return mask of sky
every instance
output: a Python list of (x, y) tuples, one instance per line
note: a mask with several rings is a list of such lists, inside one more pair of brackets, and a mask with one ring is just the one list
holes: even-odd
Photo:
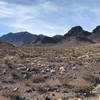
[(50, 36), (57, 35), (62, 35), (66, 33), (71, 27), (78, 26), (82, 26), (84, 30), (91, 31), (98, 25), (100, 25), (100, 0), (0, 0), (0, 36), (1, 36), (10, 32), (14, 32), (14, 33), (22, 31), (27, 31), (33, 34), (42, 34)]

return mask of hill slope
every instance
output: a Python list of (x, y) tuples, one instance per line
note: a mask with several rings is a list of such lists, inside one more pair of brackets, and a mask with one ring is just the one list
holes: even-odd
[(10, 48), (15, 47), (13, 45), (4, 41), (0, 40), (0, 49), (6, 48)]
[(49, 37), (45, 36), (37, 38), (29, 42), (28, 45), (33, 46), (39, 45), (37, 46), (43, 45), (41, 46), (50, 45), (58, 45), (59, 46), (60, 45), (69, 46), (84, 45), (94, 43), (94, 39), (93, 41), (92, 38), (89, 38), (92, 34), (93, 33), (83, 30), (81, 26), (75, 26), (77, 27), (72, 27), (68, 32), (67, 34), (66, 32), (66, 34), (62, 36), (58, 35), (57, 36)]
[(64, 39), (64, 37), (60, 35), (57, 35), (53, 37), (43, 36), (42, 37), (40, 36), (26, 44), (24, 45), (31, 46), (50, 46), (51, 44), (51, 46), (54, 45), (55, 45), (60, 42)]
[(80, 26), (74, 26), (76, 27), (72, 27), (66, 34), (62, 35), (58, 35), (51, 37), (43, 35), (37, 35), (31, 34), (27, 32), (12, 33), (8, 33), (8, 34), (1, 37), (0, 39), (8, 42), (15, 45), (19, 45), (32, 46), (54, 46), (58, 45), (59, 47), (59, 45), (66, 46), (73, 46), (84, 45), (96, 43), (100, 43), (100, 26), (98, 26), (91, 32), (86, 31)]
[(3, 35), (0, 39), (12, 44), (17, 45), (21, 45), (26, 43), (38, 37), (36, 36), (38, 35), (34, 35), (28, 32), (21, 32), (17, 33), (9, 33), (5, 35)]

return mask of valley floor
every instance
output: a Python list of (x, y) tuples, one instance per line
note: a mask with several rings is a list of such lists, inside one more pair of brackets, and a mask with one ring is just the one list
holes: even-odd
[(13, 49), (1, 48), (0, 51), (0, 100), (100, 100), (100, 49), (100, 44), (94, 44), (92, 45), (84, 46), (67, 48), (63, 47), (18, 47)]

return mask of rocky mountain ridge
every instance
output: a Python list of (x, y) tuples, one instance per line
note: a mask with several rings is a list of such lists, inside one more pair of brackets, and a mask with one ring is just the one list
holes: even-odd
[(87, 44), (96, 43), (100, 42), (100, 26), (98, 26), (91, 32), (89, 32), (85, 30), (80, 26), (74, 26), (76, 27), (72, 27), (66, 34), (62, 35), (56, 35), (52, 37), (47, 36), (43, 35), (38, 35), (32, 34), (28, 32), (11, 33), (9, 33), (1, 37), (0, 38), (0, 39), (5, 41), (14, 45), (19, 45), (34, 46), (39, 46), (43, 45), (41, 46), (50, 45), (58, 45), (60, 44), (68, 46), (71, 45), (71, 46)]

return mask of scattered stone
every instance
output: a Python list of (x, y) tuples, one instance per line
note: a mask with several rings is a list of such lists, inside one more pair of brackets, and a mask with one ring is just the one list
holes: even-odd
[(19, 87), (18, 89), (17, 87), (13, 89), (13, 93), (14, 92), (18, 91)]
[(43, 70), (42, 69), (41, 73), (45, 74), (45, 71)]
[(30, 68), (27, 68), (26, 71), (29, 72), (31, 71)]
[(30, 63), (30, 60), (26, 60), (26, 63)]
[(46, 69), (46, 72), (50, 72), (50, 69)]
[(22, 71), (26, 70), (26, 67), (18, 67), (17, 70), (22, 70)]
[(72, 70), (76, 70), (76, 67), (72, 67)]
[(60, 71), (63, 72), (65, 71), (65, 68), (64, 67), (60, 67)]
[(55, 73), (55, 69), (54, 71), (53, 69), (49, 72), (54, 73)]
[(3, 74), (6, 74), (6, 69), (4, 69)]
[(97, 85), (92, 91), (92, 93), (99, 94), (100, 92), (100, 85)]
[(85, 96), (88, 94), (86, 93), (82, 94)]

